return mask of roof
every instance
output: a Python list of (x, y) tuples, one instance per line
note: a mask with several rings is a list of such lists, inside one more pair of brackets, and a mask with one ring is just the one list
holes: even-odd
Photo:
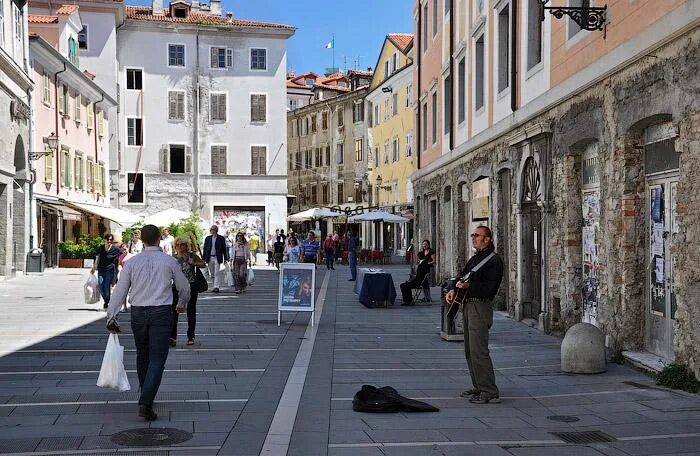
[(303, 84), (300, 84), (290, 80), (291, 81), (287, 81), (287, 88), (295, 88), (302, 89), (304, 88), (309, 89), (310, 87)]
[(356, 74), (360, 76), (366, 76), (370, 77), (373, 75), (373, 71), (369, 70), (365, 70), (349, 69), (348, 71), (348, 75), (352, 74)]
[(36, 24), (47, 24), (58, 23), (59, 20), (57, 16), (47, 15), (42, 15), (28, 14), (28, 22)]
[(334, 90), (344, 92), (349, 92), (352, 90), (348, 87), (346, 87), (335, 85), (331, 85), (319, 83), (315, 83), (317, 84), (314, 84), (314, 88), (318, 88), (325, 89)]
[(136, 6), (126, 6), (126, 18), (133, 20), (139, 20), (155, 22), (166, 22), (186, 24), (193, 24), (217, 26), (222, 26), (277, 29), (295, 31), (296, 27), (288, 25), (264, 22), (246, 20), (196, 12), (190, 12), (186, 18), (182, 18), (172, 17), (169, 10), (164, 10), (163, 14), (153, 14), (152, 7)]
[(63, 15), (69, 15), (73, 13), (79, 9), (78, 5), (63, 5), (56, 10), (56, 14)]
[(386, 36), (404, 53), (409, 49), (413, 42), (414, 36), (413, 34), (397, 33), (393, 33)]

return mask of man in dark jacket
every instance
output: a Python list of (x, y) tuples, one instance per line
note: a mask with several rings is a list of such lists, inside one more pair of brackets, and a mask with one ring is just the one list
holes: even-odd
[(205, 238), (203, 250), (203, 259), (207, 264), (210, 276), (212, 277), (213, 283), (213, 293), (219, 293), (219, 272), (220, 264), (222, 264), (229, 259), (229, 253), (226, 247), (226, 243), (224, 237), (218, 235), (218, 225), (212, 225), (210, 229), (210, 235)]
[(449, 291), (445, 298), (450, 305), (459, 294), (464, 300), (462, 311), (463, 315), (464, 341), (465, 353), (473, 387), (462, 393), (462, 397), (470, 397), (470, 402), (478, 404), (499, 403), (499, 391), (495, 382), (495, 375), (488, 348), (489, 330), (493, 321), (493, 311), (492, 300), (499, 288), (503, 274), (503, 263), (501, 258), (495, 254), (491, 230), (485, 226), (478, 226), (471, 235), (472, 245), (476, 250), (476, 254), (470, 258), (459, 277), (463, 278), (487, 258), (490, 258), (470, 275), (468, 281), (458, 281), (455, 289)]

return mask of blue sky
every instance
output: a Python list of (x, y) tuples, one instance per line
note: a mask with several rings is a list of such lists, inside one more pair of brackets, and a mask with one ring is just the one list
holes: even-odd
[[(222, 11), (233, 11), (234, 16), (239, 18), (283, 23), (298, 27), (296, 34), (290, 39), (288, 49), (288, 70), (300, 73), (308, 71), (323, 73), (326, 67), (330, 67), (332, 62), (332, 51), (323, 48), (324, 44), (330, 41), (335, 32), (335, 65), (344, 70), (346, 56), (348, 68), (358, 67), (362, 69), (375, 65), (385, 35), (389, 33), (413, 33), (412, 6), (413, 0), (364, 0), (325, 2), (300, 0), (293, 2), (289, 0), (223, 0)], [(125, 0), (126, 4), (151, 5), (151, 0)], [(359, 58), (359, 66), (355, 64)]]

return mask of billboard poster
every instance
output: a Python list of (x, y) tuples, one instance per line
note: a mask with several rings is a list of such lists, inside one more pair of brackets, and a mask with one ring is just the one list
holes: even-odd
[(315, 306), (315, 264), (291, 263), (282, 263), (280, 267), (278, 313), (278, 326), (280, 322), (280, 314), (282, 311), (305, 312), (314, 312)]

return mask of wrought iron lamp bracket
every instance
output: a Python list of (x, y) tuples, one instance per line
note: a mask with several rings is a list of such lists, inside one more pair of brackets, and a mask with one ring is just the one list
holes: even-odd
[(360, 215), (364, 213), (373, 209), (378, 209), (380, 206), (370, 206), (368, 207), (358, 206), (354, 208), (348, 207), (343, 208), (338, 205), (334, 206), (327, 206), (331, 211), (341, 213), (348, 217), (355, 215)]
[(38, 160), (39, 158), (43, 156), (47, 156), (53, 154), (53, 151), (42, 151), (38, 152), (29, 152), (29, 159), (33, 161)]
[(600, 7), (595, 7), (591, 6), (587, 7), (555, 6), (546, 6), (550, 0), (541, 0), (542, 12), (541, 19), (544, 20), (544, 14), (545, 10), (549, 10), (551, 15), (558, 19), (568, 16), (584, 30), (591, 31), (599, 30), (604, 32), (604, 39), (606, 36), (606, 31), (607, 23), (606, 19), (607, 5)]

